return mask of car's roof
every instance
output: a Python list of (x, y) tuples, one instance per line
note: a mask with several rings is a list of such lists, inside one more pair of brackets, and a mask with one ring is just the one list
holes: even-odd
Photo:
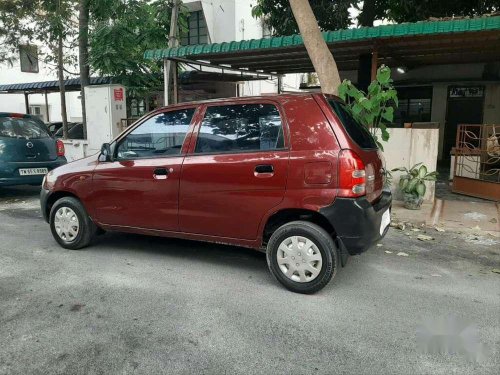
[[(321, 96), (325, 94), (318, 92), (298, 92), (296, 93), (272, 94), (265, 94), (258, 96), (243, 96), (239, 97), (219, 98), (200, 101), (186, 102), (179, 103), (177, 104), (169, 105), (168, 108), (177, 107), (177, 106), (181, 107), (196, 106), (204, 104), (221, 103), (244, 101), (272, 100), (280, 102), (286, 101), (292, 98), (300, 97), (305, 98), (313, 96)], [(167, 107), (161, 107), (156, 110), (160, 110)], [(331, 95), (326, 95), (329, 97)]]

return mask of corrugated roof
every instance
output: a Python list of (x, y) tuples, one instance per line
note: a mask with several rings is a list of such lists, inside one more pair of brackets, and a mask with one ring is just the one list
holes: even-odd
[[(59, 91), (59, 81), (48, 81), (25, 83), (6, 84), (0, 85), (0, 91), (8, 92), (21, 91)], [(112, 82), (112, 77), (90, 77), (90, 85), (108, 84)], [(80, 78), (72, 78), (64, 81), (64, 85), (67, 89), (73, 87), (79, 90), (80, 84)]]
[[(399, 38), (404, 37), (474, 32), (483, 31), (500, 30), (500, 16), (436, 21), (425, 21), (413, 23), (408, 23), (357, 28), (323, 32), (323, 38), (329, 44), (375, 39)], [(152, 50), (148, 50), (143, 54), (146, 59), (156, 59), (202, 55), (225, 54), (234, 52), (289, 47), (304, 45), (301, 35), (286, 36), (209, 44), (185, 46)]]

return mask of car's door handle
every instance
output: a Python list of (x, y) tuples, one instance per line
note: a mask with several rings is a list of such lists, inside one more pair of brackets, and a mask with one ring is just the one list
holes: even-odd
[(254, 174), (255, 176), (260, 178), (271, 177), (274, 175), (274, 169), (273, 165), (258, 165), (255, 167)]
[(165, 179), (168, 177), (168, 173), (171, 172), (166, 168), (161, 167), (159, 168), (155, 168), (153, 173), (153, 177), (156, 179)]

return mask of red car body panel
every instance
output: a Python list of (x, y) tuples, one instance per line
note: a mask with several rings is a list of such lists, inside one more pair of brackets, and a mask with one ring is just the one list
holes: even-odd
[[(375, 177), (367, 183), (367, 198), (374, 202), (382, 192), (382, 164), (377, 150), (363, 150), (352, 141), (322, 94), (291, 94), (287, 95), (224, 99), (211, 102), (180, 104), (157, 110), (137, 121), (137, 125), (158, 113), (187, 108), (196, 108), (179, 155), (158, 158), (103, 162), (95, 155), (54, 170), (50, 179), (57, 181), (52, 185), (43, 186), (52, 191), (68, 192), (80, 198), (93, 221), (105, 229), (115, 229), (121, 231), (224, 243), (261, 249), (264, 228), (269, 218), (283, 209), (299, 209), (317, 212), (335, 201), (337, 195), (338, 175), (338, 155), (342, 149), (349, 148), (360, 156)], [(197, 136), (206, 107), (213, 105), (249, 104), (272, 103), (278, 108), (283, 126), (285, 147), (280, 150), (236, 153), (194, 154)], [(171, 170), (166, 179), (155, 179), (154, 170), (160, 167)], [(272, 173), (255, 173), (258, 165), (273, 165)], [(136, 126), (134, 124), (117, 138), (116, 143)]]

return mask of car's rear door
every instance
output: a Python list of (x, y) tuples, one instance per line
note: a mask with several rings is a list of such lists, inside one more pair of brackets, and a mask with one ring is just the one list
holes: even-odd
[(93, 189), (89, 200), (93, 216), (99, 223), (108, 225), (170, 231), (178, 231), (178, 202), (179, 180), (182, 165), (192, 129), (191, 121), (195, 112), (195, 106), (178, 109), (171, 109), (156, 113), (146, 118), (130, 132), (119, 139), (115, 147), (114, 159), (110, 162), (99, 162), (94, 171), (93, 178)]
[(231, 238), (248, 239), (257, 238), (259, 224), (266, 213), (283, 200), (286, 184), (289, 154), (287, 136), (288, 132), (283, 115), (277, 104), (270, 101), (243, 101), (229, 103), (208, 105), (191, 141), (190, 150), (183, 164), (179, 197), (179, 225), (182, 232)]

